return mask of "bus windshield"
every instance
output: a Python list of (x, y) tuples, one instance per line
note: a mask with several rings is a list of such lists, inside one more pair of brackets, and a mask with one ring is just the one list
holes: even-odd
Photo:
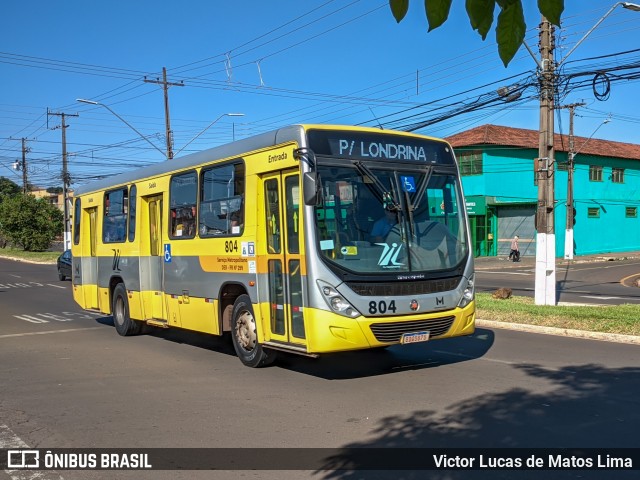
[(452, 269), (465, 259), (468, 253), (468, 238), (464, 216), (464, 205), (457, 175), (451, 168), (428, 167), (390, 169), (382, 163), (368, 164), (353, 160), (350, 164), (319, 164), (317, 168), (322, 182), (321, 203), (315, 207), (315, 224), (321, 258), (342, 270), (358, 274), (402, 273)]

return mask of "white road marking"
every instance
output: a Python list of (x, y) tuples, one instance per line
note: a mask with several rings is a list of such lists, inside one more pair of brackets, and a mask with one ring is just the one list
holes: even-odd
[(33, 332), (13, 334), (0, 335), (0, 339), (8, 338), (23, 337), (37, 335), (55, 334), (82, 331), (99, 329), (104, 327), (88, 327), (86, 328), (69, 329), (49, 331), (39, 332)]
[(50, 313), (39, 313), (38, 316), (46, 318), (52, 320), (65, 322), (66, 321), (71, 321), (74, 319)]
[(35, 323), (48, 323), (48, 320), (39, 319), (39, 318), (28, 315), (14, 315), (14, 317), (28, 322)]
[(476, 270), (476, 274), (480, 274), (484, 273), (489, 274), (512, 275), (520, 275), (529, 276), (533, 274), (532, 272), (514, 272), (496, 271)]
[[(5, 471), (11, 480), (65, 480), (60, 474), (55, 471), (29, 470), (13, 470), (5, 469)], [(6, 425), (0, 423), (0, 450), (7, 449), (18, 449), (22, 450), (31, 448), (21, 439)]]
[(594, 269), (598, 270), (603, 269), (617, 268), (631, 266), (636, 265), (640, 265), (640, 263), (614, 263), (612, 264), (603, 266), (603, 265), (598, 266), (586, 267), (580, 267), (577, 265), (573, 265), (571, 269), (574, 271), (595, 270)]
[(62, 289), (66, 289), (68, 287), (52, 284), (47, 284), (45, 285), (49, 286)]
[(637, 298), (635, 297), (630, 297), (610, 296), (605, 296), (585, 295), (580, 296), (583, 298), (588, 298), (606, 300), (611, 300), (615, 299), (620, 300), (637, 300)]

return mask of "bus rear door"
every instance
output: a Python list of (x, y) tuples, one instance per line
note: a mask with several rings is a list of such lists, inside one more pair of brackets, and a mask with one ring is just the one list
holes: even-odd
[(141, 225), (142, 225), (140, 267), (140, 287), (143, 300), (145, 319), (165, 319), (164, 311), (163, 278), (165, 255), (162, 239), (162, 230), (163, 206), (162, 195), (155, 195), (142, 198), (143, 211)]
[(264, 325), (272, 342), (280, 342), (297, 346), (306, 346), (302, 286), (303, 277), (305, 274), (302, 256), (304, 247), (303, 236), (300, 228), (303, 224), (300, 217), (302, 210), (300, 200), (299, 174), (297, 169), (263, 177), (264, 181), (264, 227), (266, 235), (268, 284), (268, 306), (263, 303), (262, 318), (269, 321)]
[(81, 273), (84, 302), (83, 308), (90, 309), (99, 309), (98, 280), (97, 234), (97, 207), (92, 207), (83, 210), (82, 229), (81, 233), (82, 237), (90, 241), (83, 241), (81, 245), (81, 254), (82, 258), (81, 267)]

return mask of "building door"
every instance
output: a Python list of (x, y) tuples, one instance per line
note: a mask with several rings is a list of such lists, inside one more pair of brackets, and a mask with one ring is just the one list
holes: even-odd
[(303, 238), (300, 228), (302, 224), (301, 215), (299, 176), (298, 170), (264, 176), (264, 225), (266, 236), (268, 283), (268, 313), (263, 309), (263, 316), (268, 322), (271, 341), (306, 345), (305, 336), (302, 285), (304, 273), (304, 264), (302, 260)]
[(515, 235), (519, 235), (519, 247), (521, 256), (530, 256), (535, 255), (535, 240), (536, 236), (535, 225), (535, 207), (531, 206), (518, 206), (502, 207), (497, 207), (498, 223), (498, 255), (509, 255), (511, 241)]

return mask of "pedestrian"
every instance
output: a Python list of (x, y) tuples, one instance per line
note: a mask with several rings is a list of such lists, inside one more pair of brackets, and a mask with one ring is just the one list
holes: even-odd
[(511, 242), (511, 244), (509, 258), (511, 261), (515, 262), (519, 262), (520, 260), (520, 254), (518, 242), (519, 238), (518, 234), (517, 236), (516, 234)]

